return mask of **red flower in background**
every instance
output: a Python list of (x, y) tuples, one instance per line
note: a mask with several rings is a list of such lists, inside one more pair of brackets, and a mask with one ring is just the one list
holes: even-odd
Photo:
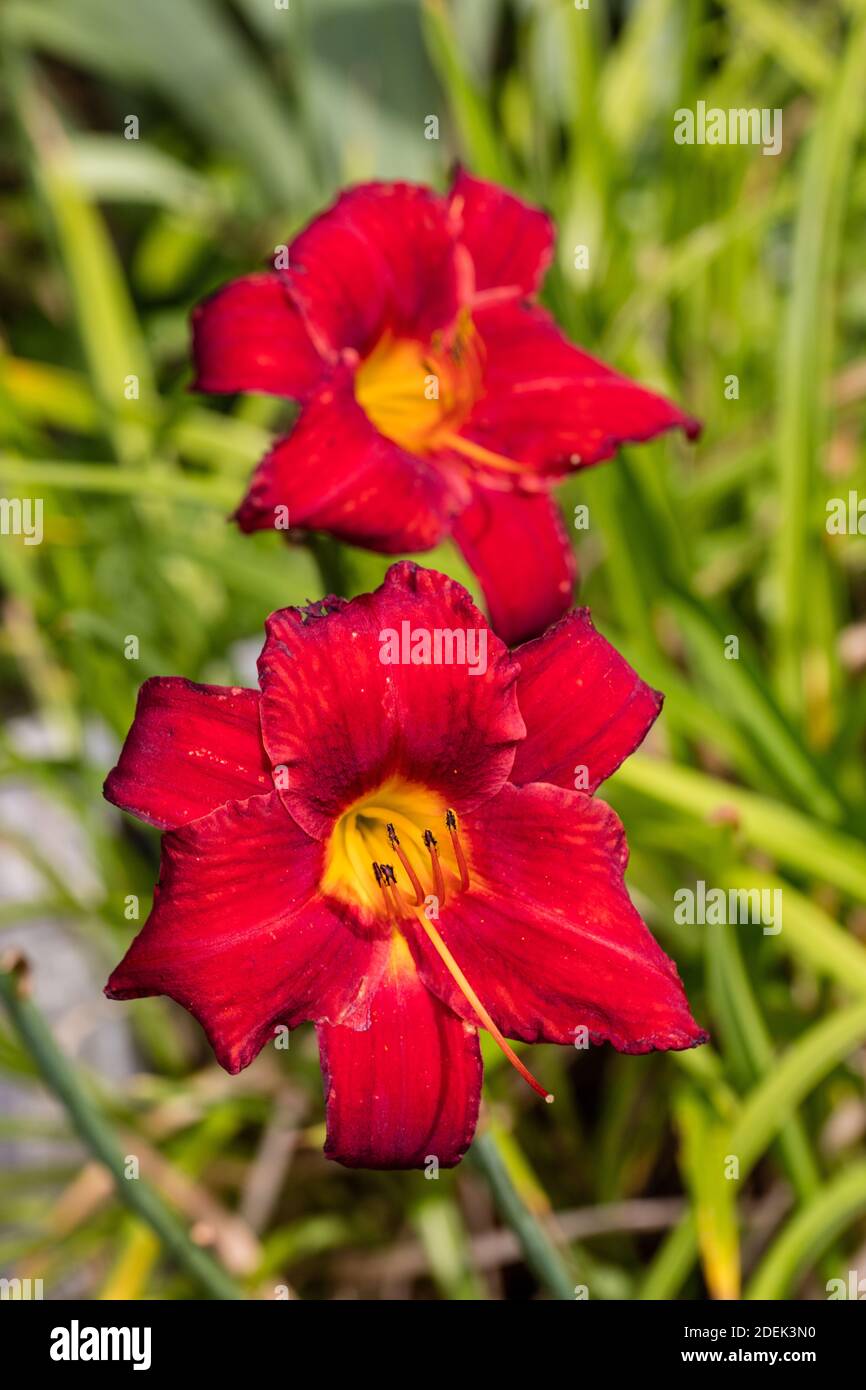
[(570, 607), (575, 577), (573, 554), (549, 489), (568, 472), (611, 457), (625, 441), (647, 440), (677, 425), (693, 437), (699, 426), (661, 396), (641, 388), (567, 342), (534, 297), (552, 256), (553, 229), (549, 217), (499, 188), (460, 173), (447, 197), (414, 185), (373, 183), (352, 189), (309, 225), (289, 247), (289, 269), (237, 279), (198, 307), (193, 315), (196, 388), (210, 392), (258, 391), (289, 397), (302, 403), (297, 422), (260, 463), (236, 518), (246, 532), (274, 526), (276, 508), (287, 507), (291, 527), (324, 531), (349, 542), (388, 554), (425, 550), (452, 534), (481, 583), (495, 629), (509, 644), (537, 634)]
[[(573, 1044), (578, 1029), (625, 1052), (687, 1048), (706, 1040), (692, 1018), (677, 973), (630, 903), (622, 877), (628, 854), (620, 821), (592, 792), (643, 739), (662, 702), (593, 627), (585, 611), (575, 612), (511, 657), (459, 584), (433, 572), (400, 562), (377, 592), (347, 602), (337, 598), (271, 615), (259, 667), (261, 691), (206, 686), (175, 678), (149, 679), (142, 688), (133, 725), (105, 788), (108, 800), (166, 830), (153, 912), (106, 987), (112, 999), (167, 994), (196, 1015), (224, 1068), (235, 1073), (250, 1063), (278, 1026), (316, 1021), (325, 1083), (329, 1156), (353, 1167), (420, 1167), (431, 1154), (443, 1165), (458, 1163), (474, 1132), (482, 1079), (477, 1027), (485, 1026), (529, 1082), (544, 1095), (504, 1038)], [(406, 623), (412, 634), (459, 634), (485, 660), (467, 664), (382, 664), (383, 637)], [(585, 768), (587, 792), (573, 790), (577, 766)]]

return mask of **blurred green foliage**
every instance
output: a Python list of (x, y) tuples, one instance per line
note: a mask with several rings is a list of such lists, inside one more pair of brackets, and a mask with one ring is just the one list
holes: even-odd
[[(0, 824), (0, 839), (34, 864), (40, 897), (2, 903), (3, 928), (49, 916), (108, 968), (129, 940), (126, 897), (151, 898), (158, 838), (102, 804), (99, 785), (146, 676), (173, 673), (221, 683), (244, 679), (244, 652), (270, 610), (323, 591), (315, 552), (264, 533), (242, 538), (224, 519), (287, 408), (259, 397), (222, 402), (189, 395), (188, 310), (210, 289), (259, 265), (347, 182), (379, 176), (445, 183), (454, 159), (550, 208), (560, 239), (544, 297), (569, 335), (616, 366), (665, 391), (706, 422), (697, 450), (668, 439), (573, 479), (560, 495), (566, 513), (587, 503), (591, 528), (578, 533), (583, 601), (603, 630), (668, 698), (650, 745), (603, 789), (627, 824), (634, 899), (680, 969), (712, 1045), (692, 1054), (635, 1058), (538, 1048), (532, 1064), (558, 1099), (550, 1112), (490, 1055), (484, 1140), (475, 1161), (431, 1184), (422, 1175), (351, 1173), (323, 1161), (319, 1065), (309, 1029), (236, 1080), (219, 1074), (195, 1026), (164, 1000), (126, 1006), (141, 1066), (125, 1088), (82, 1074), (92, 1104), (149, 1156), (149, 1179), (253, 1297), (284, 1285), (303, 1297), (527, 1297), (584, 1283), (593, 1297), (721, 1297), (732, 1294), (824, 1297), (827, 1278), (848, 1276), (866, 1237), (864, 1050), (866, 1039), (866, 685), (866, 537), (826, 533), (826, 500), (865, 487), (866, 277), (861, 250), (866, 229), (866, 8), (861, 0), (593, 0), (585, 11), (566, 0), (293, 0), (285, 10), (268, 0), (7, 0), (0, 15), (4, 60), (1, 187), (0, 493), (45, 498), (45, 544), (1, 537), (3, 778), (72, 813), (99, 886), (84, 895), (59, 868), (52, 843)], [(87, 1296), (193, 1297), (197, 1282), (70, 1152), (63, 1120), (0, 1119), (0, 1138), (38, 1138), (57, 1155), (0, 1179), (0, 1264), (58, 1283), (83, 1269)], [(783, 888), (784, 930), (675, 926), (672, 894), (695, 883)], [(673, 112), (697, 103), (784, 110), (783, 151), (674, 144)], [(379, 582), (385, 559), (343, 549), (338, 559), (352, 592)], [(0, 1034), (0, 1068), (38, 1086), (18, 1033)], [(494, 1194), (515, 1241), (503, 1254), (489, 1244)], [(473, 584), (448, 547), (425, 558)], [(532, 1258), (532, 1227), (560, 1256)], [(36, 720), (38, 740), (20, 738), (20, 719)], [(439, 116), (440, 139), (424, 139), (427, 115)], [(124, 658), (127, 636), (139, 637), (139, 659)], [(725, 659), (728, 636), (739, 637), (739, 660)]]

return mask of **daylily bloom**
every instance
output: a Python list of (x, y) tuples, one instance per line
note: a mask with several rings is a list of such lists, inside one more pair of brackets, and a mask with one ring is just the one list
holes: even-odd
[(298, 420), (261, 461), (235, 519), (246, 532), (279, 526), (327, 532), (359, 546), (390, 554), (424, 551), (451, 534), (481, 583), (494, 629), (510, 644), (536, 635), (571, 606), (575, 577), (573, 554), (550, 488), (568, 472), (610, 458), (625, 441), (644, 441), (676, 426), (694, 437), (699, 425), (664, 398), (637, 385), (569, 343), (534, 298), (552, 257), (553, 229), (549, 217), (500, 188), (460, 172), (447, 196), (406, 183), (372, 183), (348, 190), (289, 245), (287, 267), (233, 281), (198, 307), (192, 316), (197, 389), (209, 392), (257, 391), (300, 401)]
[[(176, 678), (151, 678), (141, 689), (135, 720), (105, 790), (114, 804), (166, 830), (153, 912), (106, 987), (115, 1000), (166, 993), (200, 1021), (222, 1066), (234, 1073), (247, 1066), (282, 1025), (316, 1022), (326, 1096), (328, 1156), (350, 1166), (412, 1168), (435, 1156), (442, 1166), (457, 1164), (474, 1134), (482, 1081), (477, 1029), (486, 1027), (531, 1086), (546, 1095), (506, 1040), (610, 1043), (625, 1052), (688, 1048), (706, 1040), (692, 1017), (675, 967), (658, 946), (630, 901), (622, 878), (628, 850), (615, 812), (591, 794), (643, 738), (662, 704), (580, 610), (511, 656), (460, 585), (439, 574), (401, 561), (375, 593), (278, 611), (270, 617), (259, 669), (261, 691), (207, 686)], [(471, 633), (481, 640), (485, 663), (459, 664)], [(388, 646), (410, 624), (409, 660)]]

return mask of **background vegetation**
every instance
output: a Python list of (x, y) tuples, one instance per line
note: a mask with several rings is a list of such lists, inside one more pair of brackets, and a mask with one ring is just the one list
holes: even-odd
[[(20, 973), (2, 976), (0, 1268), (44, 1280), (46, 1297), (273, 1297), (562, 1298), (584, 1284), (593, 1298), (826, 1297), (827, 1279), (866, 1273), (866, 771), (864, 767), (866, 538), (826, 534), (826, 500), (866, 486), (862, 404), (866, 391), (865, 7), (861, 0), (592, 0), (586, 12), (566, 0), (292, 0), (285, 11), (269, 0), (7, 0), (0, 17), (5, 58), (1, 181), (0, 494), (45, 498), (45, 543), (0, 536), (2, 736), (0, 847), (5, 868), (0, 941), (28, 954), (30, 999)], [(322, 1096), (312, 1028), (232, 1080), (218, 1070), (195, 1024), (166, 1000), (110, 1006), (98, 992), (136, 927), (124, 911), (132, 893), (147, 913), (157, 862), (157, 837), (104, 804), (99, 792), (147, 675), (174, 673), (213, 682), (247, 681), (267, 612), (322, 592), (314, 549), (239, 534), (224, 520), (286, 408), (262, 397), (222, 401), (189, 395), (188, 310), (206, 291), (261, 264), (348, 181), (398, 176), (445, 185), (453, 158), (551, 208), (559, 229), (558, 259), (544, 296), (569, 334), (601, 356), (679, 400), (707, 424), (696, 451), (673, 439), (632, 451), (569, 484), (562, 505), (589, 504), (591, 527), (579, 539), (583, 603), (668, 702), (652, 741), (603, 790), (624, 818), (632, 847), (631, 892), (677, 962), (712, 1045), (689, 1054), (640, 1058), (539, 1047), (531, 1063), (558, 1100), (546, 1108), (491, 1054), (482, 1138), (459, 1171), (442, 1175), (351, 1173), (322, 1160)], [(783, 887), (783, 932), (673, 925), (673, 893), (695, 884)], [(673, 111), (696, 104), (784, 108), (783, 151), (674, 145)], [(347, 590), (371, 588), (386, 568), (382, 558), (340, 550)], [(105, 1171), (141, 1154), (142, 1181), (113, 1184)], [(448, 547), (427, 558), (471, 584)], [(423, 138), (427, 115), (440, 117), (439, 141)], [(123, 397), (128, 374), (141, 380), (140, 400)], [(576, 245), (589, 247), (589, 269), (574, 269)], [(739, 660), (724, 659), (726, 636), (739, 637)], [(140, 139), (123, 138), (128, 115), (139, 117)], [(724, 1178), (727, 1155), (739, 1159), (739, 1180)], [(140, 639), (139, 660), (124, 657), (128, 635)]]

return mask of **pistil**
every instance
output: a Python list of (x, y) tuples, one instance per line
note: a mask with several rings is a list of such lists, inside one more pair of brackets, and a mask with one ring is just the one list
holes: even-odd
[[(481, 1023), (488, 1031), (511, 1064), (538, 1095), (551, 1104), (554, 1099), (529, 1071), (516, 1054), (484, 1006), (424, 909), (415, 914), (427, 936), (460, 991)], [(405, 920), (404, 903), (392, 864), (373, 863), (373, 872), (382, 892), (388, 921), (394, 924)], [(428, 829), (423, 836), (431, 854), (440, 906), (444, 903), (444, 887), (435, 838)], [(450, 810), (447, 815), (454, 819), (454, 827), (445, 819), (452, 836), (456, 836), (456, 818)]]
[(418, 919), (432, 944), (461, 992), (511, 1064), (538, 1095), (548, 1103), (553, 1103), (555, 1097), (543, 1087), (521, 1061), (501, 1032), (471, 986), (446, 944), (426, 914), (422, 912)]
[(513, 459), (488, 449), (453, 431), (445, 433), (440, 433), (438, 442), (443, 446), (463, 456), (480, 465), (515, 474), (525, 473), (525, 466)]

